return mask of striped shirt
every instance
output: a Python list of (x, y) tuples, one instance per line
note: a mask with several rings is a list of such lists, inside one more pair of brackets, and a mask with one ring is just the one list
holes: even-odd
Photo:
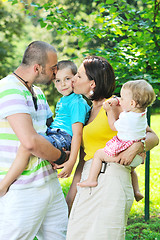
[[(9, 124), (7, 120), (7, 116), (19, 113), (23, 113), (30, 114), (32, 119), (33, 125), (35, 129), (38, 133), (45, 133), (47, 128), (46, 123), (47, 118), (49, 118), (53, 115), (51, 111), (44, 95), (40, 88), (34, 86), (34, 91), (37, 95), (37, 99), (38, 111), (35, 110), (34, 105), (31, 94), (24, 84), (19, 81), (14, 75), (9, 75), (1, 80), (0, 81), (0, 182), (7, 172), (10, 167), (16, 156), (17, 151), (20, 144), (19, 140), (13, 131)], [(51, 164), (47, 161), (36, 157), (31, 157), (28, 165), (24, 171), (21, 175), (11, 186), (11, 188), (19, 189), (26, 188), (43, 185), (45, 182), (51, 179), (56, 175), (52, 168)]]

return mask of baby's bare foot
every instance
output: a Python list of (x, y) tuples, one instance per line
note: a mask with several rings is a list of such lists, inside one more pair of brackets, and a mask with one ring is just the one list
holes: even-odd
[(84, 181), (76, 184), (79, 186), (82, 187), (96, 187), (98, 185), (97, 181), (92, 181), (86, 180)]
[(135, 198), (137, 202), (144, 198), (144, 197), (140, 192), (136, 192), (135, 194)]

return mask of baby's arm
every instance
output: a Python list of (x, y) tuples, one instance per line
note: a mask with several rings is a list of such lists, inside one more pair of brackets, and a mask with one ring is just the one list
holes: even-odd
[(106, 112), (108, 117), (108, 121), (111, 129), (114, 131), (116, 131), (116, 129), (114, 125), (115, 121), (118, 120), (119, 116), (119, 115), (122, 111), (121, 107), (119, 103), (119, 99), (118, 97), (114, 98), (115, 97), (111, 98), (105, 102), (103, 103), (103, 107)]
[(16, 157), (10, 168), (8, 172), (4, 178), (0, 183), (0, 197), (6, 194), (7, 191), (10, 186), (20, 175), (23, 172), (27, 165), (29, 161), (29, 156), (30, 158), (31, 153), (26, 150), (21, 144), (20, 146), (17, 153)]
[(80, 148), (82, 137), (83, 124), (79, 122), (75, 122), (77, 123), (72, 124), (73, 137), (72, 136), (71, 146), (71, 150), (69, 160), (62, 165), (60, 166), (65, 168), (58, 174), (58, 177), (65, 178), (65, 177), (69, 177), (72, 171), (72, 170), (77, 158), (78, 152)]

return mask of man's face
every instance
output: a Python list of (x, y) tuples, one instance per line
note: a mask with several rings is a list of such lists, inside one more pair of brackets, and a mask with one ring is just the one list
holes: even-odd
[(55, 79), (55, 76), (57, 72), (57, 55), (56, 53), (52, 51), (53, 52), (48, 52), (48, 59), (46, 64), (45, 67), (43, 67), (38, 80), (38, 83), (40, 83), (48, 85)]

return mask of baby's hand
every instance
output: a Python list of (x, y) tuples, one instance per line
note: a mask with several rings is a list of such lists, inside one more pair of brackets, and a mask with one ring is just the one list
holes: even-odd
[(74, 164), (72, 164), (68, 161), (69, 162), (65, 162), (63, 165), (63, 168), (61, 172), (58, 174), (58, 178), (65, 178), (69, 177), (72, 171)]
[(109, 99), (107, 102), (106, 100), (103, 104), (103, 107), (106, 112), (110, 110), (111, 110), (111, 105)]
[(119, 99), (121, 98), (117, 97), (113, 97), (109, 99), (103, 103), (103, 107), (106, 112), (112, 109), (112, 110), (116, 108), (114, 107), (120, 106), (120, 100)]

